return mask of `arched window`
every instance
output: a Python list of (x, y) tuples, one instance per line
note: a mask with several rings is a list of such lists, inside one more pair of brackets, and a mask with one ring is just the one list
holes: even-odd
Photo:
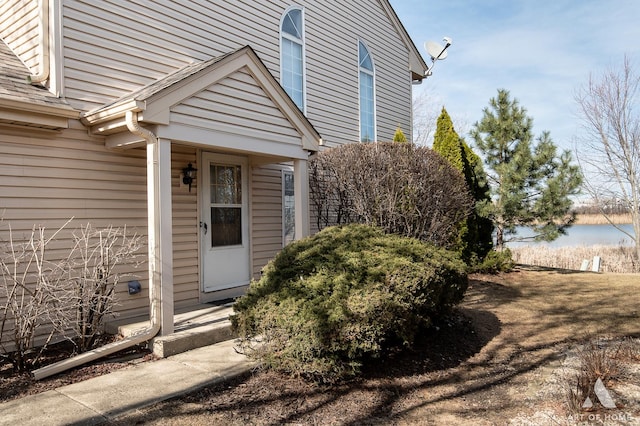
[(373, 60), (369, 50), (363, 42), (359, 40), (358, 44), (359, 60), (359, 97), (360, 119), (360, 140), (363, 142), (371, 142), (376, 140), (375, 105), (375, 72)]
[(305, 87), (304, 46), (304, 19), (303, 10), (297, 7), (293, 7), (288, 9), (282, 17), (280, 30), (281, 38), (281, 69), (280, 82), (282, 86), (299, 108), (301, 111), (305, 112)]

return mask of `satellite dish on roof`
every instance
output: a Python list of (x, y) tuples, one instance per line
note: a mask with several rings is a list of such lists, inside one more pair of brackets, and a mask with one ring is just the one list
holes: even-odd
[(428, 41), (423, 44), (426, 50), (430, 56), (432, 61), (446, 59), (447, 53), (444, 47), (438, 43), (432, 41)]
[(444, 46), (436, 42), (430, 41), (425, 42), (424, 45), (425, 49), (430, 56), (432, 63), (431, 67), (429, 67), (425, 74), (425, 77), (432, 75), (432, 70), (435, 65), (436, 61), (446, 59), (447, 55), (446, 49), (452, 44), (452, 40), (448, 37), (444, 37), (443, 40), (445, 44)]

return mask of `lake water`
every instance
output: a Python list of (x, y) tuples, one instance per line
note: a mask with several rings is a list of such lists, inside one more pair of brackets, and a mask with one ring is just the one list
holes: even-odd
[[(554, 241), (548, 243), (544, 242), (537, 243), (530, 240), (522, 242), (511, 242), (506, 245), (510, 247), (517, 247), (527, 245), (541, 245), (551, 247), (585, 246), (600, 245), (632, 245), (632, 241), (629, 237), (612, 226), (607, 224), (605, 225), (574, 225), (567, 230), (567, 235), (561, 236)], [(522, 236), (529, 236), (533, 233), (527, 228), (522, 227), (518, 229), (518, 234)], [(630, 224), (620, 225), (627, 232), (633, 235), (633, 226)]]

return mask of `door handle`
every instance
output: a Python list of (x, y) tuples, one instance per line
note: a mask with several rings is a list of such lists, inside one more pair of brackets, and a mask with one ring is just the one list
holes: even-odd
[(204, 230), (205, 235), (207, 234), (208, 228), (207, 224), (204, 222), (200, 222), (200, 228), (203, 228)]

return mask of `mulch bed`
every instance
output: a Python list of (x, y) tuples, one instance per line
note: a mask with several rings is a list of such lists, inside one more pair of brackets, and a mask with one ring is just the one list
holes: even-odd
[[(149, 349), (142, 346), (136, 346), (105, 357), (87, 364), (39, 381), (34, 380), (30, 372), (17, 373), (9, 360), (5, 358), (0, 358), (0, 403), (26, 396), (43, 392), (98, 376), (141, 362), (151, 361), (155, 358)], [(74, 347), (71, 342), (63, 341), (49, 346), (42, 354), (35, 369), (66, 359), (74, 354)], [(114, 336), (106, 336), (99, 342), (98, 347), (114, 340)]]

